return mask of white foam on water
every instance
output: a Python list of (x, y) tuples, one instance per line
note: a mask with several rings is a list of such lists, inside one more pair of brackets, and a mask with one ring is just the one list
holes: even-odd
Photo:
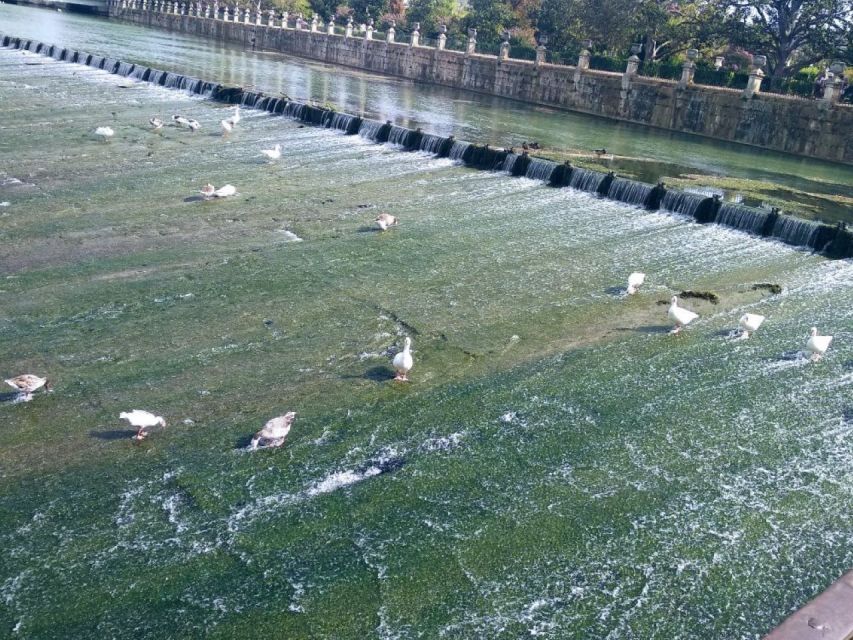
[(301, 242), (304, 240), (294, 233), (288, 230), (282, 229), (278, 232), (282, 233), (286, 240), (292, 242)]

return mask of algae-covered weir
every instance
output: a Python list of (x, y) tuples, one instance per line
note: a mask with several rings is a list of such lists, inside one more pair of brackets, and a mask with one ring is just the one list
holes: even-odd
[[(52, 388), (0, 396), (0, 636), (27, 638), (756, 638), (764, 634), (853, 566), (853, 393), (853, 265), (736, 230), (495, 171), (478, 171), (436, 156), (249, 108), (225, 137), (220, 122), (234, 117), (233, 107), (181, 91), (19, 49), (0, 48), (0, 266), (0, 360), (3, 380), (27, 372), (47, 377)], [(653, 146), (661, 163), (692, 155), (735, 176), (761, 164), (780, 181), (849, 184), (849, 169), (720, 147), (657, 136), (552, 113), (526, 116), (503, 103), (484, 106), (462, 97), (215, 47), (191, 39), (101, 21), (0, 5), (4, 32), (125, 61), (308, 98), (336, 89), (340, 106), (363, 99), (365, 116), (479, 142), (516, 133), (543, 140), (549, 123), (582, 122), (604, 144)], [(677, 335), (670, 335), (669, 299), (685, 290), (715, 295), (679, 298), (679, 306), (700, 314)], [(137, 409), (164, 417), (141, 442), (120, 414)], [(834, 340), (819, 361), (803, 356), (812, 326)], [(412, 345), (409, 382), (394, 382), (394, 357), (409, 337)], [(766, 317), (748, 339), (735, 339), (743, 314)], [(237, 187), (233, 196), (207, 199), (198, 193), (207, 184)], [(628, 275), (647, 274), (636, 295), (624, 295)], [(381, 212), (400, 221), (382, 233), (373, 229)], [(172, 125), (173, 114), (201, 123), (198, 131)], [(279, 144), (280, 159), (261, 156)]]

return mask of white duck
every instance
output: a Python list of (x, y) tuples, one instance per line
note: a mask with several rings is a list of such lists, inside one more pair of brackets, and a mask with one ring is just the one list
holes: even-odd
[(741, 331), (740, 336), (743, 340), (749, 338), (750, 334), (758, 330), (758, 329), (765, 320), (765, 315), (745, 313), (740, 318), (738, 322)]
[(158, 130), (162, 128), (164, 124), (162, 120), (155, 116), (151, 118), (150, 117), (149, 122), (154, 130)]
[(291, 426), (297, 413), (291, 411), (282, 416), (277, 417), (268, 421), (261, 430), (256, 433), (251, 442), (250, 449), (254, 450), (258, 448), (259, 444), (265, 447), (277, 447), (282, 445), (291, 428)]
[(193, 119), (187, 119), (187, 125), (190, 130), (194, 132), (200, 129), (201, 125), (197, 120)]
[(148, 435), (144, 429), (159, 425), (166, 428), (166, 423), (163, 417), (155, 415), (147, 411), (141, 410), (131, 410), (133, 411), (120, 413), (119, 418), (128, 421), (130, 425), (138, 429), (137, 434), (132, 438), (136, 440), (142, 440)]
[(234, 113), (227, 119), (233, 126), (239, 123), (241, 119), (239, 108), (239, 105), (234, 107)]
[(640, 272), (634, 272), (629, 275), (628, 282), (627, 291), (626, 289), (628, 295), (632, 295), (636, 293), (645, 280), (645, 274)]
[(380, 213), (374, 220), (379, 228), (379, 229), (383, 231), (387, 230), (390, 226), (397, 226), (399, 222), (398, 218), (387, 213)]
[(184, 117), (180, 115), (172, 115), (172, 119), (176, 126), (180, 127), (184, 127), (189, 125), (189, 119)]
[(114, 135), (114, 131), (111, 127), (107, 126), (97, 127), (94, 132), (96, 136), (98, 136), (105, 142)]
[(231, 196), (236, 193), (236, 188), (230, 184), (226, 184), (218, 189), (214, 190), (212, 196), (218, 198), (223, 198)]
[(404, 342), (404, 349), (395, 355), (393, 359), (392, 364), (395, 370), (395, 380), (402, 381), (408, 381), (407, 374), (413, 367), (413, 359), (411, 353), (411, 338), (407, 336)]
[(828, 349), (833, 339), (833, 336), (824, 336), (818, 335), (818, 331), (816, 327), (812, 327), (810, 333), (810, 337), (806, 345), (806, 349), (811, 355), (810, 357), (811, 361), (817, 361), (823, 356)]
[(26, 402), (31, 400), (33, 392), (43, 387), (46, 391), (50, 390), (50, 386), (49, 381), (45, 378), (40, 377), (33, 374), (24, 374), (5, 380), (5, 382), (18, 391)]
[(281, 145), (277, 143), (273, 149), (265, 149), (261, 150), (261, 154), (263, 155), (271, 161), (278, 160), (281, 156)]
[(229, 119), (224, 119), (219, 122), (223, 131), (223, 135), (227, 135), (233, 131), (234, 126), (233, 122)]
[(207, 183), (200, 191), (203, 197), (208, 198), (213, 197), (215, 191), (215, 187), (211, 183)]
[(671, 333), (676, 334), (680, 333), (682, 328), (697, 318), (699, 315), (685, 308), (678, 306), (678, 296), (672, 296), (671, 300), (671, 304), (668, 310), (668, 316), (675, 324), (675, 326)]

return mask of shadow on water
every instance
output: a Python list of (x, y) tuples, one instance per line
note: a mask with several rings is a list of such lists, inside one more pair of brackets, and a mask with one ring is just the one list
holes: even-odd
[(605, 293), (608, 295), (621, 298), (626, 293), (626, 289), (623, 287), (617, 286), (613, 286), (605, 289)]
[(138, 432), (132, 429), (114, 429), (116, 430), (97, 431), (93, 430), (89, 433), (90, 437), (106, 441), (112, 441), (130, 439)]
[(386, 382), (394, 379), (395, 373), (389, 366), (383, 365), (372, 367), (362, 374), (348, 375), (342, 375), (341, 379), (362, 379), (377, 382)]
[(358, 228), (358, 233), (380, 233), (382, 230), (376, 227), (364, 225)]
[(632, 331), (648, 334), (669, 334), (672, 328), (670, 325), (644, 325), (636, 327), (623, 329), (621, 330)]
[(194, 196), (190, 196), (184, 199), (183, 202), (188, 202), (186, 203), (204, 201), (207, 199), (200, 195), (196, 195)]
[(0, 393), (0, 404), (5, 403), (11, 403), (17, 401), (21, 394), (17, 392), (11, 392), (5, 393)]

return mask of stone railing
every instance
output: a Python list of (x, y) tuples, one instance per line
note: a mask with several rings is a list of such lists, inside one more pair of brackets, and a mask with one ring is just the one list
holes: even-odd
[(442, 29), (434, 46), (425, 46), (417, 24), (409, 36), (401, 36), (393, 23), (379, 39), (373, 21), (356, 26), (351, 19), (342, 28), (331, 18), (323, 22), (316, 14), (309, 20), (302, 15), (249, 9), (216, 2), (179, 2), (175, 0), (110, 0), (110, 16), (132, 22), (242, 43), (253, 48), (271, 49), (330, 63), (603, 116), (610, 118), (835, 161), (853, 163), (853, 118), (850, 111), (839, 104), (841, 77), (832, 78), (821, 101), (807, 101), (761, 92), (765, 60), (757, 55), (744, 91), (694, 84), (696, 51), (690, 51), (678, 81), (649, 78), (638, 74), (640, 59), (632, 54), (622, 74), (589, 69), (590, 51), (584, 47), (575, 66), (547, 64), (545, 45), (538, 46), (535, 61), (511, 59), (508, 38), (502, 42), (498, 56), (477, 53), (477, 30), (469, 29), (464, 51), (448, 50), (446, 32)]

